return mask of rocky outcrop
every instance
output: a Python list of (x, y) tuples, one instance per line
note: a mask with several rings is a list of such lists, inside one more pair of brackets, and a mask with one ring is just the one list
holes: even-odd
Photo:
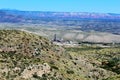
[(43, 73), (44, 74), (50, 73), (50, 69), (51, 69), (49, 65), (46, 63), (43, 64), (35, 65), (30, 66), (25, 69), (24, 70), (22, 73), (21, 77), (26, 79), (31, 78), (35, 75), (39, 77), (42, 77)]

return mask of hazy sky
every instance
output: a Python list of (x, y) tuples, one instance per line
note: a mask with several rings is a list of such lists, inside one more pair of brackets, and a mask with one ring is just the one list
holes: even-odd
[(25, 10), (36, 11), (52, 11), (67, 12), (92, 12), (107, 13), (120, 13), (120, 0), (0, 0), (0, 9), (4, 8), (11, 9)]

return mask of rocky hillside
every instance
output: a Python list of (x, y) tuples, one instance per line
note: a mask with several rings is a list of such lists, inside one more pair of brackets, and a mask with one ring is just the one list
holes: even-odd
[[(38, 75), (40, 77), (42, 77), (43, 74), (48, 73), (51, 71), (51, 68), (48, 63), (45, 63), (50, 61), (49, 59), (55, 56), (52, 54), (55, 53), (55, 46), (53, 46), (53, 44), (45, 38), (29, 33), (23, 32), (24, 31), (12, 30), (0, 30), (0, 80), (9, 80), (13, 79), (16, 80), (26, 79), (26, 80), (30, 78), (35, 77)], [(59, 51), (59, 48), (58, 49)]]
[(52, 44), (46, 39), (39, 36), (34, 35), (34, 34), (27, 33), (22, 31), (14, 30), (0, 30), (0, 51), (3, 52), (11, 52), (9, 51), (15, 52), (19, 51), (20, 52), (24, 54), (22, 55), (32, 56), (36, 54), (31, 54), (37, 52), (37, 50), (39, 55), (40, 53), (40, 51), (48, 51), (52, 49)]
[[(104, 80), (111, 80), (109, 79), (115, 80), (119, 80), (120, 68), (119, 64), (120, 60), (120, 52), (119, 48), (105, 48), (105, 49), (93, 46), (89, 47), (85, 46), (73, 47), (65, 47), (57, 46), (53, 44), (48, 40), (47, 39), (31, 33), (23, 32), (25, 31), (13, 30), (0, 30), (0, 80)], [(113, 56), (112, 58), (110, 57)]]

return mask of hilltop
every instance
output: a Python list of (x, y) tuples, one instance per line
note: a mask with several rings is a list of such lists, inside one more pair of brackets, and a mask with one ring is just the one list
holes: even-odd
[(6, 52), (12, 51), (16, 52), (19, 51), (23, 53), (25, 55), (31, 55), (32, 57), (32, 53), (36, 50), (43, 51), (48, 51), (52, 49), (52, 46), (50, 42), (45, 38), (43, 38), (39, 36), (32, 34), (17, 30), (0, 30), (0, 43), (1, 51)]

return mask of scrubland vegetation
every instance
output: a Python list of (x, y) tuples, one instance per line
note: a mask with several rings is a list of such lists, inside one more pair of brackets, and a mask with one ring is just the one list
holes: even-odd
[(68, 47), (62, 46), (64, 47), (53, 45), (50, 41), (43, 37), (31, 33), (23, 32), (25, 31), (13, 30), (0, 30), (0, 80), (119, 80), (120, 78), (120, 47), (106, 47), (106, 48), (94, 46), (89, 46), (83, 45), (75, 47)]

